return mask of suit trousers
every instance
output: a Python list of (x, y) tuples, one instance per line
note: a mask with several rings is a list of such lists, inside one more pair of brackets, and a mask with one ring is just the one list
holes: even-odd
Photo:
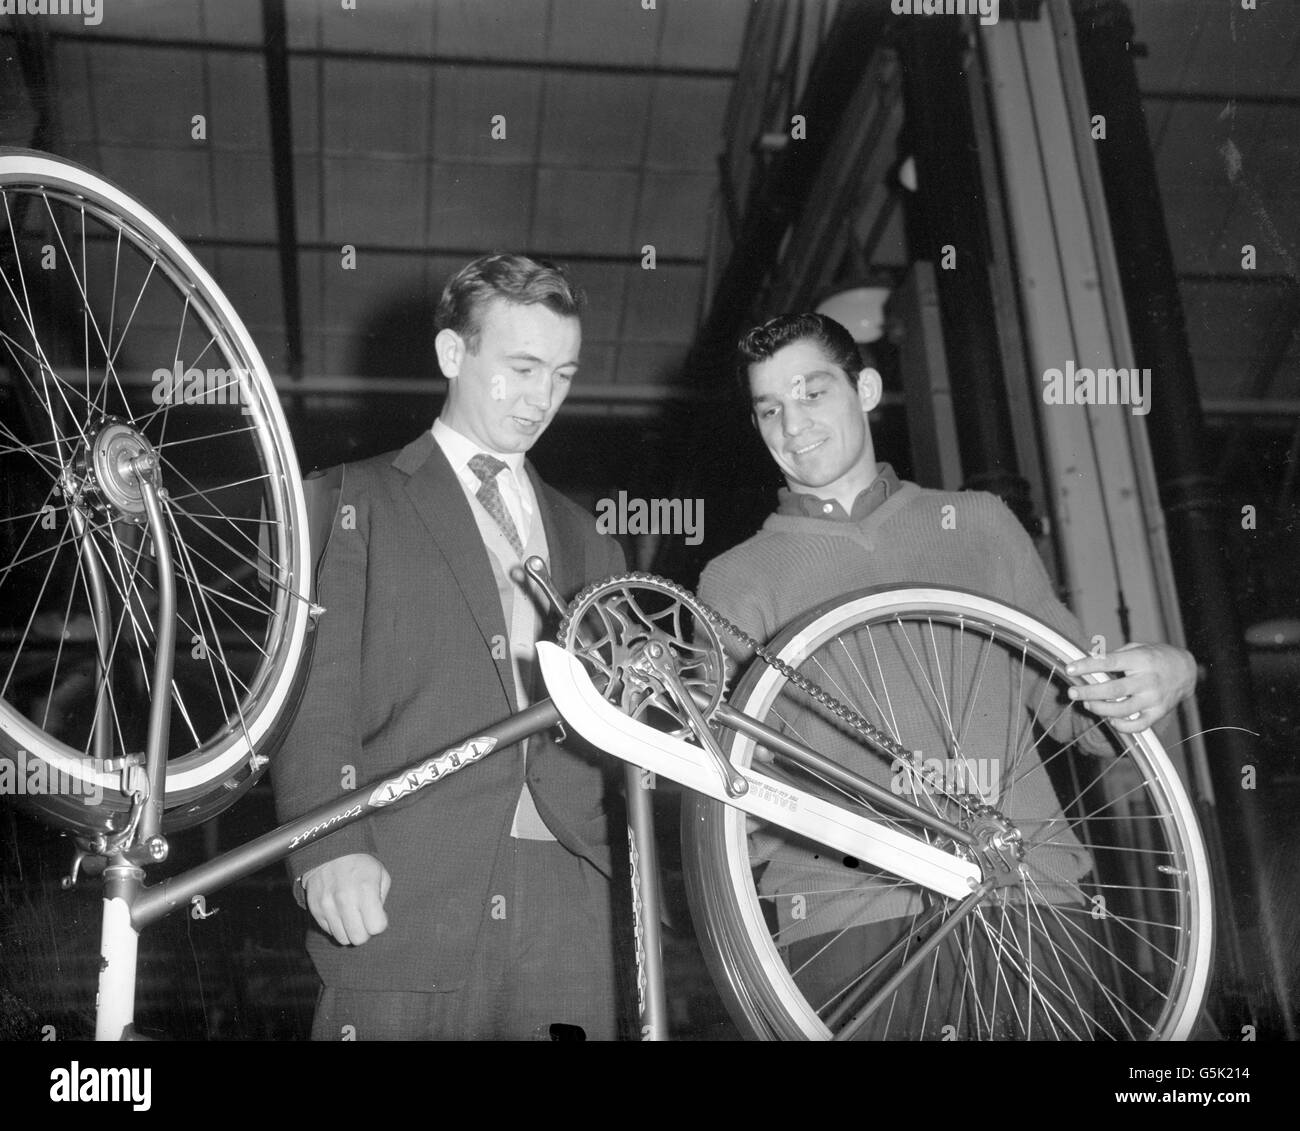
[(488, 909), (482, 921), (471, 968), (461, 988), (442, 992), (364, 991), (322, 987), (312, 1028), (312, 1040), (544, 1040), (570, 1038), (610, 1040), (618, 1036), (619, 1000), (613, 901), (609, 882), (597, 869), (556, 842), (507, 838), (496, 854)]

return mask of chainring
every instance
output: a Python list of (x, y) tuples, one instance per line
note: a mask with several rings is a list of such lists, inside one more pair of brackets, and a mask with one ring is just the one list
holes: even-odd
[(589, 586), (575, 597), (559, 627), (558, 643), (583, 662), (601, 694), (630, 717), (681, 739), (694, 734), (689, 718), (667, 690), (634, 668), (632, 662), (648, 642), (657, 641), (667, 647), (682, 685), (709, 697), (701, 712), (707, 721), (727, 693), (728, 662), (722, 640), (704, 607), (685, 589), (653, 574), (631, 572)]

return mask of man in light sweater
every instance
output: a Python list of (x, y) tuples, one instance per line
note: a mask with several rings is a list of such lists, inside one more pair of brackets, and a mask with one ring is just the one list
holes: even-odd
[[(707, 564), (700, 581), (700, 597), (750, 634), (765, 642), (807, 610), (870, 585), (923, 584), (967, 588), (1024, 609), (1073, 640), (1085, 639), (1077, 622), (1057, 598), (1033, 545), (1011, 512), (992, 494), (933, 491), (899, 480), (888, 464), (877, 464), (867, 415), (881, 400), (881, 377), (861, 364), (856, 345), (844, 327), (820, 314), (782, 315), (748, 332), (739, 343), (740, 376), (757, 429), (786, 480), (777, 509), (754, 536)], [(759, 888), (778, 913), (778, 939), (806, 997), (827, 999), (863, 962), (906, 936), (922, 902), (920, 895), (825, 859), (810, 846), (764, 830), (751, 836), (751, 856), (768, 861)], [(1117, 678), (1071, 690), (1070, 697), (1123, 733), (1143, 730), (1164, 717), (1195, 687), (1196, 665), (1189, 652), (1164, 644), (1128, 644), (1070, 666), (1070, 673), (1108, 672)], [(887, 1038), (909, 1028), (938, 1036), (944, 1023), (957, 1020), (965, 972), (956, 967), (955, 951), (942, 951), (928, 978), (913, 978), (889, 1018), (873, 1024), (864, 1035)], [(1004, 789), (1014, 770), (1015, 796), (1000, 797), (997, 773), (969, 790), (1021, 820), (1031, 813), (1059, 818), (1061, 807), (1033, 748), (1022, 762), (1000, 767)], [(899, 730), (908, 748), (951, 754), (951, 727), (928, 708), (926, 688), (917, 685), (912, 696), (898, 696), (871, 721)], [(1078, 880), (1093, 867), (1088, 853), (1068, 829), (1052, 839), (1053, 851), (1034, 878), (1051, 903), (1081, 902)], [(851, 759), (855, 770), (886, 785), (899, 783), (900, 770), (854, 750), (845, 737), (804, 718), (802, 736), (832, 756)], [(971, 723), (964, 741), (983, 752), (1015, 749), (1004, 709), (998, 733), (992, 710)], [(963, 677), (993, 702), (1017, 686), (1006, 659)], [(1067, 705), (1049, 729), (1072, 726), (1081, 749), (1100, 755), (1108, 744)], [(836, 672), (822, 670), (820, 681), (835, 693)], [(895, 659), (913, 647), (899, 634)], [(918, 797), (917, 782), (906, 774), (908, 792)]]

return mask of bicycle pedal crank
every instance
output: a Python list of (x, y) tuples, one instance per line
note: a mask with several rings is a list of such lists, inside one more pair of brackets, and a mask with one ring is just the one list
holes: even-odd
[[(632, 718), (658, 727), (678, 738), (707, 733), (707, 721), (725, 697), (729, 664), (721, 638), (704, 606), (688, 591), (663, 578), (636, 572), (613, 577), (587, 587), (574, 598), (560, 624), (557, 643), (583, 661), (598, 691)], [(670, 669), (675, 677), (676, 692), (662, 674)], [(656, 663), (651, 666), (646, 649), (656, 647)]]
[(637, 670), (647, 669), (664, 684), (680, 708), (690, 720), (697, 739), (708, 754), (721, 777), (728, 796), (735, 798), (743, 796), (749, 789), (748, 782), (726, 757), (692, 696), (679, 678), (672, 658), (664, 644), (655, 639), (645, 644), (632, 666)]

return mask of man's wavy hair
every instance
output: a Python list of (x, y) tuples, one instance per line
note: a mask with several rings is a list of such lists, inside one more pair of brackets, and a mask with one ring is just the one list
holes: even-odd
[(467, 264), (447, 284), (440, 298), (435, 317), (435, 333), (447, 328), (461, 335), (470, 353), (477, 353), (481, 337), (483, 313), (487, 303), (496, 298), (520, 305), (541, 304), (559, 316), (579, 317), (585, 303), (584, 293), (568, 276), (564, 269), (554, 264), (515, 254), (493, 254), (476, 259)]
[(738, 390), (746, 408), (751, 404), (749, 369), (753, 365), (767, 360), (785, 346), (804, 340), (815, 340), (830, 361), (842, 369), (851, 385), (856, 385), (857, 374), (863, 366), (863, 360), (857, 344), (850, 333), (838, 322), (824, 315), (810, 312), (777, 316), (747, 331), (737, 343), (737, 358), (736, 375)]

